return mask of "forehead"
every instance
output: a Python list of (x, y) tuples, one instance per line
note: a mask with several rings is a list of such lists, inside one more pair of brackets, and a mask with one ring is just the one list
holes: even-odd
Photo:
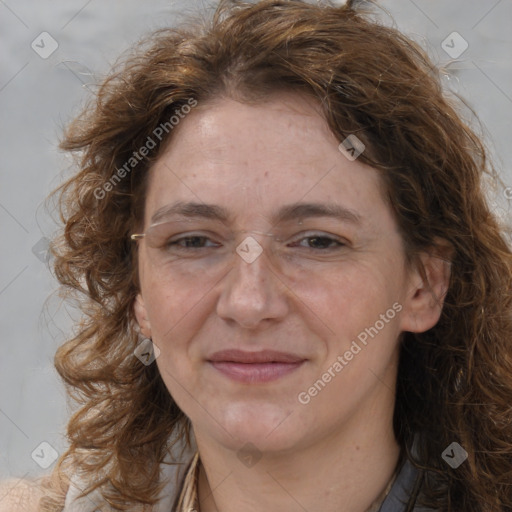
[(225, 98), (199, 105), (179, 123), (163, 153), (150, 171), (150, 178), (146, 201), (146, 222), (159, 209), (175, 201), (221, 204), (242, 216), (267, 216), (280, 205), (299, 202), (303, 199), (312, 202), (342, 203), (345, 208), (353, 210), (384, 206), (381, 181), (377, 171), (360, 162), (348, 160), (338, 149), (339, 142), (330, 130), (317, 104), (311, 99), (295, 93), (278, 93), (263, 103), (249, 104)]
[(179, 125), (166, 149), (166, 153), (173, 152), (187, 153), (187, 160), (191, 163), (199, 160), (222, 161), (223, 165), (234, 165), (245, 167), (266, 166), (271, 169), (277, 162), (289, 161), (294, 167), (300, 169), (318, 161), (323, 149), (318, 145), (337, 144), (336, 139), (329, 129), (320, 111), (320, 107), (313, 98), (293, 92), (279, 92), (258, 103), (244, 103), (228, 98), (221, 97), (198, 105)]

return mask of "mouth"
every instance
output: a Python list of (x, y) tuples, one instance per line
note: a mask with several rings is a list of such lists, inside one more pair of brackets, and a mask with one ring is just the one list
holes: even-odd
[(255, 352), (251, 352), (236, 350), (224, 350), (213, 354), (207, 361), (210, 365), (225, 376), (235, 381), (247, 383), (267, 382), (279, 379), (297, 370), (307, 359), (293, 354), (268, 350)]

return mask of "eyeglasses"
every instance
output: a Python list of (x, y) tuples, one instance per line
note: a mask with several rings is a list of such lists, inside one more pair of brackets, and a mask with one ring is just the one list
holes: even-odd
[[(191, 231), (183, 234), (183, 229), (191, 229), (190, 221), (166, 222), (152, 225), (143, 233), (135, 233), (130, 236), (131, 240), (136, 241), (145, 240), (149, 248), (156, 250), (156, 258), (161, 262), (179, 259), (188, 259), (206, 255), (214, 250), (218, 252), (221, 247), (225, 248), (230, 245), (235, 237), (246, 234), (234, 251), (247, 261), (253, 261), (263, 252), (263, 248), (251, 234), (272, 238), (276, 241), (278, 240), (275, 234), (252, 230), (240, 230), (230, 234), (227, 238), (208, 232), (197, 232)], [(225, 238), (221, 243), (217, 240), (221, 238)]]
[[(134, 241), (145, 241), (148, 251), (148, 255), (157, 266), (170, 270), (169, 265), (179, 265), (180, 271), (213, 271), (222, 267), (228, 262), (233, 262), (233, 256), (237, 254), (247, 263), (252, 263), (264, 252), (281, 270), (295, 275), (295, 271), (303, 272), (308, 264), (318, 266), (318, 262), (333, 262), (342, 258), (349, 248), (348, 242), (339, 236), (318, 230), (297, 231), (297, 226), (277, 229), (277, 233), (272, 233), (253, 230), (244, 230), (232, 231), (225, 227), (210, 229), (200, 229), (206, 225), (192, 220), (183, 221), (168, 221), (152, 225), (144, 232), (133, 234), (129, 237)], [(302, 241), (308, 242), (305, 246)]]
[[(159, 235), (163, 235), (165, 238), (165, 230), (167, 223), (160, 224), (156, 224), (151, 226), (143, 233), (131, 234), (130, 237), (132, 241), (136, 241), (141, 240), (145, 238), (147, 241), (149, 246), (154, 248), (159, 247), (162, 241)], [(277, 236), (271, 233), (266, 233), (254, 230), (240, 230), (235, 233), (251, 233), (269, 237), (275, 237)], [(190, 236), (183, 238), (191, 238)]]

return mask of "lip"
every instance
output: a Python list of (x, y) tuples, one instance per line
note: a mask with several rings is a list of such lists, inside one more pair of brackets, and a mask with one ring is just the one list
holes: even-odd
[(256, 363), (297, 363), (305, 360), (305, 358), (289, 353), (271, 350), (251, 351), (253, 352), (234, 349), (229, 349), (216, 352), (209, 357), (207, 361), (214, 362), (227, 362), (253, 364)]
[(231, 349), (218, 352), (209, 357), (208, 362), (217, 370), (229, 378), (236, 381), (246, 383), (267, 382), (279, 379), (298, 369), (307, 359), (293, 354), (269, 350), (264, 350), (256, 352), (250, 352)]

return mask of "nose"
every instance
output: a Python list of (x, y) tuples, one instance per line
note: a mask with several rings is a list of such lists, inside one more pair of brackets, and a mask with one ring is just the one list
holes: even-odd
[(250, 235), (240, 244), (233, 260), (233, 266), (221, 284), (222, 288), (217, 305), (217, 315), (227, 321), (235, 322), (245, 329), (255, 329), (266, 321), (283, 319), (289, 310), (287, 288), (274, 269), (268, 255), (269, 251), (267, 242), (272, 242), (268, 239), (256, 241), (256, 236)]

